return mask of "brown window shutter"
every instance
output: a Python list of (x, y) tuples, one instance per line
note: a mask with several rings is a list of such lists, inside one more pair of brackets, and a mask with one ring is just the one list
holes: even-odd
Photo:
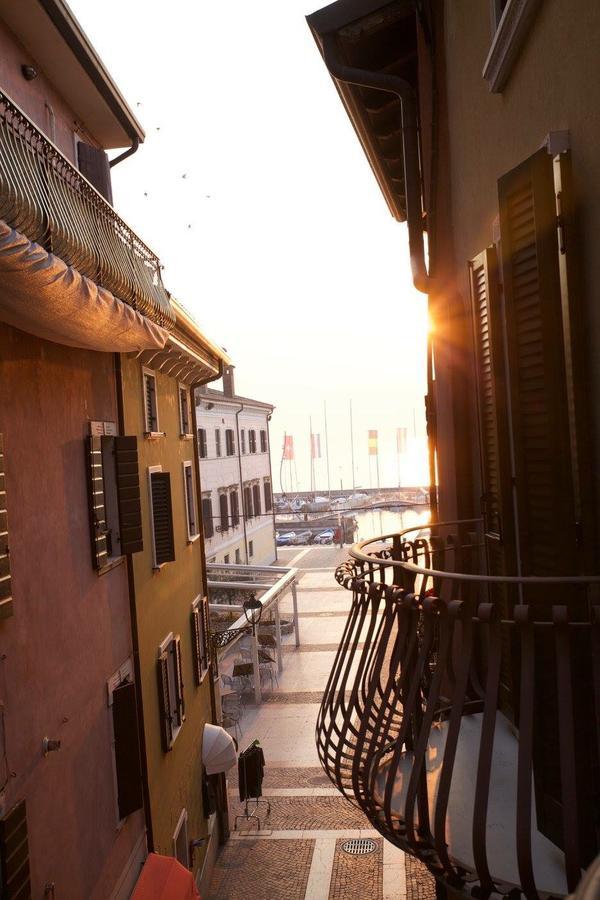
[(143, 549), (143, 542), (137, 440), (136, 436), (119, 436), (114, 438), (116, 478), (119, 513), (120, 539), (122, 554), (137, 553)]
[(204, 597), (201, 602), (202, 624), (204, 639), (203, 643), (204, 651), (204, 656), (203, 665), (206, 670), (210, 666), (211, 658), (210, 628), (209, 607), (209, 602), (208, 597)]
[(202, 679), (203, 669), (203, 661), (201, 609), (199, 604), (192, 609), (191, 616), (192, 647), (193, 651), (194, 673), (196, 685), (200, 685)]
[(170, 478), (170, 474), (166, 472), (153, 472), (151, 476), (152, 508), (156, 565), (158, 565), (175, 560), (172, 511)]
[(237, 491), (232, 491), (230, 495), (231, 517), (231, 522), (233, 527), (239, 526), (239, 500)]
[(253, 510), (255, 516), (261, 516), (261, 506), (260, 489), (259, 485), (253, 485), (252, 489), (253, 499)]
[(101, 436), (88, 436), (86, 443), (88, 479), (88, 488), (90, 511), (90, 520), (93, 564), (96, 569), (100, 569), (107, 563), (108, 557), (106, 535), (107, 529), (104, 494), (104, 480), (103, 473)]
[(168, 650), (160, 652), (157, 665), (158, 691), (162, 746), (164, 752), (168, 752), (171, 749), (173, 740), (172, 712), (169, 694), (168, 661)]
[(214, 527), (212, 513), (212, 502), (210, 498), (202, 498), (202, 519), (204, 532), (204, 536), (206, 539), (211, 538), (214, 534)]
[(144, 374), (144, 393), (146, 422), (146, 426), (149, 433), (157, 432), (158, 427), (156, 387), (156, 378), (152, 375)]
[(0, 618), (8, 618), (13, 614), (12, 587), (10, 568), (8, 520), (6, 488), (5, 481), (4, 446), (3, 436), (0, 432)]
[(77, 144), (78, 166), (79, 170), (84, 176), (102, 195), (112, 206), (113, 202), (110, 169), (108, 157), (104, 150), (96, 148), (84, 142), (78, 140)]
[(178, 724), (182, 725), (185, 719), (184, 685), (183, 678), (183, 671), (181, 653), (181, 641), (179, 636), (176, 636), (173, 641), (173, 650), (174, 656), (176, 677), (177, 711), (176, 709)]
[(26, 807), (25, 801), (21, 801), (0, 819), (0, 855), (1, 887), (0, 896), (9, 900), (28, 900), (32, 896), (31, 892)]
[(264, 494), (265, 512), (270, 512), (272, 509), (272, 504), (271, 487), (270, 482), (266, 481), (264, 483)]
[(143, 807), (142, 779), (135, 684), (127, 681), (114, 689), (112, 697), (115, 760), (119, 816), (122, 820), (131, 813)]
[(228, 509), (228, 499), (226, 494), (222, 494), (219, 496), (220, 516), (220, 522), (221, 532), (225, 532), (229, 530)]

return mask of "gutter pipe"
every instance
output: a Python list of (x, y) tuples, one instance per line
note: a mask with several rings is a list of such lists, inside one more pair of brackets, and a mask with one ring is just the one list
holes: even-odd
[(236, 433), (237, 451), (239, 473), (240, 493), (238, 515), (241, 509), (241, 516), (243, 524), (246, 565), (249, 565), (249, 560), (246, 517), (246, 510), (244, 502), (244, 494), (242, 470), (241, 457), (241, 445), (240, 438), (239, 415), (246, 406), (242, 403), (235, 414), (236, 418)]
[(370, 71), (345, 65), (339, 58), (335, 33), (323, 35), (322, 42), (324, 60), (331, 76), (338, 82), (385, 91), (397, 96), (401, 103), (401, 122), (403, 141), (404, 182), (405, 184), (409, 249), (413, 282), (416, 289), (428, 294), (432, 286), (425, 259), (422, 221), (421, 182), (417, 125), (417, 112), (415, 92), (409, 82), (397, 76), (382, 72)]
[(132, 135), (132, 144), (130, 148), (125, 151), (115, 158), (109, 161), (109, 166), (111, 169), (118, 164), (134, 154), (138, 150), (140, 142), (138, 135)]

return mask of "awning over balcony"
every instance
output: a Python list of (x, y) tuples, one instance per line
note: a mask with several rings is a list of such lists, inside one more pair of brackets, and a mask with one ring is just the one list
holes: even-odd
[(167, 331), (67, 264), (0, 220), (0, 320), (40, 338), (69, 346), (105, 352), (124, 352), (163, 349), (169, 335)]

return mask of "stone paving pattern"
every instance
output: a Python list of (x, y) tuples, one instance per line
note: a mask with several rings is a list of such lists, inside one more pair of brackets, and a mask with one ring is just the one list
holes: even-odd
[(407, 900), (436, 900), (436, 889), (435, 880), (423, 863), (411, 856), (407, 855), (405, 860), (406, 870)]
[(216, 900), (304, 900), (315, 842), (311, 840), (268, 840), (250, 838), (243, 841), (230, 842), (223, 848), (211, 882), (210, 897)]
[[(284, 830), (371, 829), (372, 825), (363, 813), (343, 797), (290, 797), (278, 796), (268, 798), (271, 804), (271, 811), (269, 815), (260, 813), (262, 827), (271, 830)], [(231, 816), (243, 813), (243, 804), (233, 799), (230, 805)]]
[(353, 856), (343, 851), (344, 839), (337, 839), (329, 895), (329, 900), (347, 900), (353, 898), (368, 900), (382, 900), (383, 894), (383, 840), (375, 840), (377, 850), (369, 854)]
[[(320, 767), (276, 767), (272, 768), (266, 767), (263, 783), (263, 789), (290, 788), (298, 788), (331, 787), (332, 783)], [(237, 771), (233, 771), (228, 779), (230, 787), (237, 786), (238, 782)]]

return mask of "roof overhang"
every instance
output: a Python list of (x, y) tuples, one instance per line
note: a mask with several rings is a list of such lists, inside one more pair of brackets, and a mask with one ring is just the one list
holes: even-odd
[[(395, 0), (389, 3), (378, 0), (339, 0), (308, 16), (307, 21), (322, 56), (324, 36), (334, 35), (338, 55), (343, 64), (371, 72), (375, 71), (390, 73), (406, 80), (417, 90), (417, 24), (414, 0)], [(406, 195), (404, 179), (404, 158), (399, 98), (388, 92), (333, 81), (359, 139), (392, 215), (399, 221), (406, 220)]]
[(104, 149), (119, 148), (131, 145), (136, 140), (142, 143), (145, 135), (141, 126), (67, 4), (61, 0), (0, 0), (0, 17), (20, 41), (40, 68), (73, 110), (79, 120)]

